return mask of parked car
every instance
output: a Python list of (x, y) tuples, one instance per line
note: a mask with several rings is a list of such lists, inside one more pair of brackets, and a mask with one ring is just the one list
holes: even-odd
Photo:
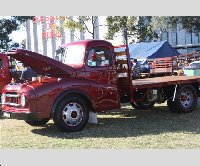
[(147, 60), (143, 61), (138, 61), (138, 62), (140, 66), (140, 72), (143, 73), (149, 73), (150, 72), (150, 68)]
[(191, 62), (187, 68), (198, 69), (200, 69), (200, 61), (193, 61), (195, 62)]
[(184, 67), (184, 71), (183, 69), (185, 75), (190, 76), (199, 76), (200, 74), (200, 61), (195, 61), (193, 62), (192, 62), (187, 66)]

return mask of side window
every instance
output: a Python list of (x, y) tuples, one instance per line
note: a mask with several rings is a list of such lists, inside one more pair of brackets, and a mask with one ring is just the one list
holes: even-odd
[(107, 66), (112, 65), (112, 59), (110, 49), (107, 47), (93, 47), (95, 48), (91, 48), (88, 52), (88, 66)]
[(0, 59), (0, 68), (1, 70), (3, 66), (3, 62), (1, 58)]

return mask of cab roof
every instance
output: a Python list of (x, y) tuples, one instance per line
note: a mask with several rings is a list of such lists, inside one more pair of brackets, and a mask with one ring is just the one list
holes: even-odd
[(71, 45), (81, 45), (88, 46), (92, 44), (93, 45), (99, 45), (103, 44), (105, 47), (105, 45), (109, 46), (113, 46), (110, 42), (103, 40), (89, 39), (85, 40), (81, 40), (72, 42), (65, 44), (62, 45), (62, 47), (65, 47)]

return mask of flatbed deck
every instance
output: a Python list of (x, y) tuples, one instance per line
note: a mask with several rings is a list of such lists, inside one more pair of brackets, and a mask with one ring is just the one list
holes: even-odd
[(181, 84), (185, 84), (190, 83), (199, 82), (200, 85), (200, 76), (163, 76), (165, 77), (160, 77), (148, 78), (132, 80), (132, 84), (134, 89), (140, 89), (149, 88), (165, 86)]

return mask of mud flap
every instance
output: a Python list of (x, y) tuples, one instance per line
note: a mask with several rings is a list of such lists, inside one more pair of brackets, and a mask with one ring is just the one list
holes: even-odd
[(91, 111), (90, 110), (89, 115), (88, 123), (97, 124), (98, 124), (97, 113), (95, 113)]

